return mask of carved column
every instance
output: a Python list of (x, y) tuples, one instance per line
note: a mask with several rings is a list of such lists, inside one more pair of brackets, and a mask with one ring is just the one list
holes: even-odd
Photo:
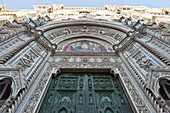
[[(33, 113), (38, 112), (41, 106), (42, 102), (42, 101), (44, 98), (47, 90), (51, 82), (52, 78), (53, 77), (57, 76), (60, 72), (59, 68), (57, 68), (49, 66), (41, 77), (37, 82), (38, 82), (37, 85), (36, 84), (31, 95), (29, 95), (29, 98), (24, 106), (22, 106), (22, 109), (18, 109), (17, 112), (18, 113)], [(35, 104), (32, 104), (33, 103)]]
[(51, 55), (52, 53), (50, 50), (45, 57), (45, 59), (39, 64), (37, 69), (35, 69), (35, 70), (30, 78), (27, 82), (26, 86), (18, 93), (13, 102), (13, 103), (10, 104), (8, 110), (8, 112), (12, 113), (16, 112), (16, 111), (20, 105), (21, 107), (22, 105), (22, 103), (24, 102), (22, 102), (25, 97), (30, 90), (31, 87), (34, 87), (32, 86), (35, 81), (38, 77), (40, 73), (41, 72), (43, 67), (44, 67), (47, 62), (47, 61)]
[(140, 77), (140, 76), (135, 73), (130, 67), (130, 66), (127, 61), (125, 57), (124, 56), (120, 50), (119, 53), (118, 53), (121, 58), (130, 72), (134, 77), (141, 88), (148, 99), (154, 108), (155, 110), (156, 111), (160, 113), (164, 112), (162, 111), (166, 111), (166, 110), (162, 105), (152, 94), (146, 87), (145, 83), (144, 82)]
[(125, 95), (129, 98), (129, 102), (130, 102), (132, 106), (131, 106), (134, 112), (153, 113), (151, 112), (155, 113), (155, 110), (153, 108), (149, 108), (149, 106), (151, 106), (146, 100), (143, 95), (140, 91), (138, 87), (137, 89), (138, 85), (137, 87), (136, 84), (132, 78), (131, 79), (130, 75), (127, 75), (125, 71), (122, 67), (122, 65), (117, 65), (117, 68), (112, 68), (110, 71), (110, 73), (114, 74), (114, 77), (116, 74), (116, 78), (117, 76), (119, 80), (122, 85), (122, 86), (124, 90), (127, 95)]

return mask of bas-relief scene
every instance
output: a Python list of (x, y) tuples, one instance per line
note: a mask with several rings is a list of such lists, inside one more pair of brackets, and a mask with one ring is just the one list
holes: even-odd
[(79, 42), (73, 43), (67, 46), (64, 50), (66, 52), (79, 52), (77, 51), (86, 52), (107, 52), (106, 48), (105, 48), (102, 46), (93, 42), (83, 41)]

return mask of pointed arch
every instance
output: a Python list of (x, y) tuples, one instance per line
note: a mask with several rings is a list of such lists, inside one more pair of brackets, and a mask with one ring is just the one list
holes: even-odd
[(4, 103), (10, 96), (12, 93), (13, 92), (11, 87), (12, 83), (12, 78), (0, 78), (0, 105)]
[(59, 111), (58, 113), (68, 113), (67, 109), (64, 107), (62, 107)]
[(114, 113), (112, 109), (109, 107), (107, 107), (104, 112), (105, 113)]

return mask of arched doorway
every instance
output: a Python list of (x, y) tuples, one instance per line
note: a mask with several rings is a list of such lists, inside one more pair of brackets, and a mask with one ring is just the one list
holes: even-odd
[(55, 110), (55, 112), (60, 112), (62, 108), (67, 108), (62, 111), (62, 112), (66, 112), (71, 113), (71, 112), (76, 113), (95, 113), (99, 112), (106, 113), (111, 113), (115, 112), (112, 109), (119, 112), (126, 113), (124, 112), (132, 113), (132, 110), (123, 90), (119, 81), (119, 80), (108, 73), (92, 73), (94, 72), (88, 73), (81, 72), (77, 73), (75, 72), (73, 73), (62, 73), (56, 77), (52, 79), (52, 81), (49, 87), (39, 112), (42, 113), (51, 112)]

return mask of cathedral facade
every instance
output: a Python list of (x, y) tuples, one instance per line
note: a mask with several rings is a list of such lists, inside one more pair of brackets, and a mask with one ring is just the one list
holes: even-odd
[[(154, 22), (146, 22), (142, 20), (135, 20), (121, 16), (119, 19), (106, 20), (108, 19), (98, 19), (85, 15), (78, 18), (71, 18), (58, 20), (54, 20), (47, 16), (36, 19), (29, 18), (5, 23), (0, 29), (0, 113), (34, 113), (38, 112), (43, 113), (124, 113), (169, 113), (170, 109), (170, 66), (170, 31), (162, 25), (158, 25)], [(88, 10), (80, 10), (81, 14), (88, 14)]]

